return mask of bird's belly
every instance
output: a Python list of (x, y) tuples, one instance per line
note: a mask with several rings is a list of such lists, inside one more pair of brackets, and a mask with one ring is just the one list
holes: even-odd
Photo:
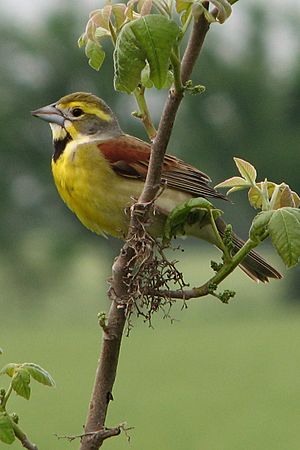
[[(56, 162), (52, 161), (52, 170), (56, 186), (63, 200), (85, 226), (98, 234), (108, 234), (123, 239), (127, 235), (129, 220), (129, 213), (128, 209), (133, 202), (138, 199), (144, 184), (139, 180), (127, 178), (117, 175), (102, 156), (98, 149), (95, 150), (93, 146), (85, 145), (82, 150), (71, 146), (60, 157)], [(190, 194), (166, 188), (158, 197), (155, 203), (157, 213), (150, 228), (151, 233), (157, 235), (161, 234), (166, 215), (179, 203), (191, 198)]]
[(60, 158), (56, 162), (52, 162), (52, 170), (56, 186), (63, 200), (85, 226), (98, 234), (109, 234), (116, 237), (124, 237), (127, 233), (129, 218), (126, 210), (133, 201), (131, 197), (138, 197), (141, 190), (140, 184), (130, 180), (124, 180), (113, 172), (107, 162), (97, 156), (93, 158), (92, 155), (88, 155), (86, 150), (86, 155), (80, 155), (78, 151), (72, 156), (67, 154)]

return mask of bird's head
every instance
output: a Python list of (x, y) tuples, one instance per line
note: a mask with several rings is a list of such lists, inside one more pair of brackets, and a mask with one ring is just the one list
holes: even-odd
[(73, 140), (85, 137), (104, 139), (109, 139), (121, 135), (122, 131), (114, 114), (104, 101), (94, 95), (89, 93), (77, 92), (63, 97), (56, 102), (32, 112), (32, 115), (40, 118), (48, 122), (51, 126), (54, 143), (68, 139)]

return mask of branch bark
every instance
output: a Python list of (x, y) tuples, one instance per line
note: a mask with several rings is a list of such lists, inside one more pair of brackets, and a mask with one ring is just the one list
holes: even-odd
[[(127, 293), (126, 277), (128, 274), (132, 252), (127, 239), (113, 267), (110, 295), (112, 302), (108, 318), (108, 323), (104, 330), (103, 343), (97, 370), (85, 428), (85, 433), (80, 446), (80, 450), (98, 450), (103, 442), (102, 434), (87, 435), (91, 432), (104, 429), (105, 420), (109, 401), (112, 397), (112, 390), (115, 379), (122, 336), (126, 319), (124, 309), (121, 305)], [(179, 92), (174, 88), (169, 91), (169, 95), (164, 107), (157, 134), (153, 143), (147, 176), (143, 191), (137, 204), (150, 204), (155, 197), (160, 186), (161, 170), (168, 143), (170, 138), (176, 115), (184, 94), (183, 90)], [(198, 21), (194, 23), (187, 47), (184, 54), (181, 66), (181, 77), (183, 86), (189, 78), (203, 45), (204, 39), (209, 29), (209, 25), (203, 14)], [(136, 222), (135, 214), (138, 208), (132, 208), (128, 239), (132, 235)], [(144, 212), (146, 217), (147, 207)]]
[(29, 450), (38, 450), (38, 447), (28, 439), (27, 435), (19, 428), (17, 424), (13, 422), (13, 428), (15, 435), (19, 440), (24, 448), (28, 449)]
[(117, 299), (123, 297), (127, 292), (124, 280), (124, 276), (126, 272), (127, 263), (126, 263), (129, 252), (125, 252), (123, 248), (113, 266), (113, 280), (115, 284), (114, 288), (110, 292), (110, 296), (112, 301), (108, 316), (108, 320), (106, 325), (102, 326), (103, 332), (103, 340), (97, 367), (95, 379), (87, 417), (86, 424), (84, 429), (85, 433), (81, 440), (80, 450), (98, 450), (105, 439), (102, 433), (89, 434), (104, 429), (105, 420), (109, 401), (113, 399), (112, 390), (116, 375), (120, 349), (123, 331), (126, 319), (124, 308), (118, 304)]

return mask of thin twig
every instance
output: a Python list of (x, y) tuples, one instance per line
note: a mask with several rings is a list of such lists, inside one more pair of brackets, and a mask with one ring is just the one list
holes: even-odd
[(58, 439), (65, 439), (69, 441), (70, 442), (77, 439), (81, 439), (81, 440), (86, 437), (89, 437), (93, 439), (99, 438), (103, 441), (108, 438), (119, 435), (121, 432), (121, 425), (118, 426), (113, 428), (105, 429), (107, 428), (105, 428), (101, 430), (90, 432), (84, 433), (77, 435), (70, 435), (72, 436), (64, 435), (63, 436), (55, 435)]
[(211, 293), (211, 286), (217, 287), (228, 275), (232, 273), (250, 251), (258, 245), (249, 238), (245, 243), (239, 250), (230, 260), (226, 261), (217, 273), (201, 286), (190, 289), (170, 290), (149, 290), (149, 294), (157, 296), (157, 297), (173, 299), (181, 299), (185, 301), (190, 299), (203, 297)]

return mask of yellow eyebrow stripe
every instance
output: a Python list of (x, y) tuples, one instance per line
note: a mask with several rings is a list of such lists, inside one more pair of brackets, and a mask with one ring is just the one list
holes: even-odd
[[(84, 104), (84, 111), (89, 114), (93, 114), (97, 116), (102, 120), (107, 121), (111, 121), (112, 119), (112, 117), (107, 113), (106, 113), (98, 108), (100, 107), (98, 105), (97, 107), (92, 105)], [(81, 108), (82, 106), (81, 104), (75, 101), (73, 102), (68, 103), (68, 107), (76, 107)]]

